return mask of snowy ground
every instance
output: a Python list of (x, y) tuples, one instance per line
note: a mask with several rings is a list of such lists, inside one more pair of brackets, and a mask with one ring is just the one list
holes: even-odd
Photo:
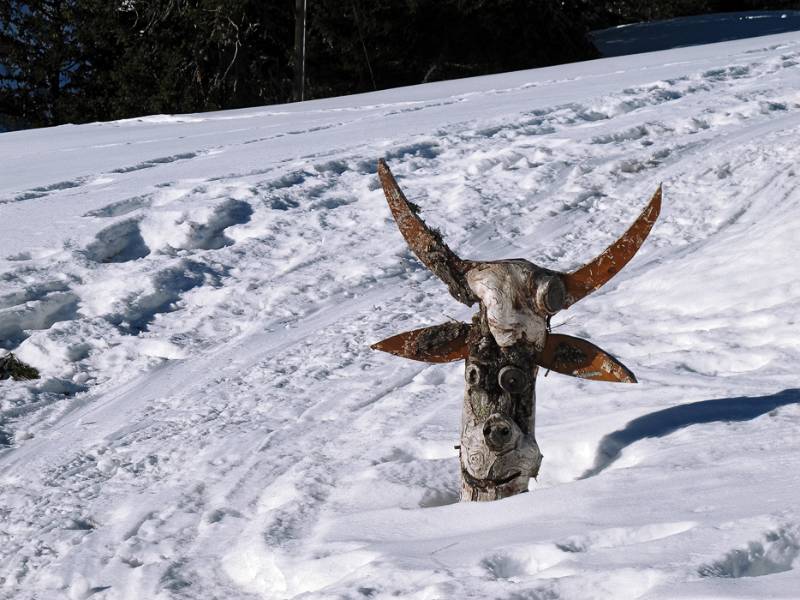
[[(43, 371), (35, 383), (0, 382), (0, 594), (14, 599), (448, 598), (571, 599), (800, 597), (800, 421), (797, 232), (800, 221), (800, 34), (781, 35), (278, 107), (55, 128), (0, 134), (0, 343)], [(666, 195), (661, 218), (640, 254), (610, 285), (559, 316), (558, 331), (586, 337), (618, 356), (641, 380), (636, 386), (582, 382), (553, 374), (538, 381), (537, 437), (546, 459), (531, 493), (493, 503), (457, 504), (457, 451), (463, 371), (461, 364), (429, 366), (370, 351), (367, 345), (400, 331), (469, 315), (411, 255), (392, 221), (374, 172), (378, 157), (385, 157), (408, 193), (461, 256), (472, 258), (524, 257), (565, 271), (580, 265), (620, 235), (662, 181)]]

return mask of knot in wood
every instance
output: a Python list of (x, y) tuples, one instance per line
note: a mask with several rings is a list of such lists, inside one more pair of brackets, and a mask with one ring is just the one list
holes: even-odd
[(548, 315), (552, 315), (564, 308), (566, 301), (566, 289), (562, 278), (557, 275), (542, 274), (538, 277), (536, 283), (535, 301), (537, 306), (540, 310)]
[(512, 365), (502, 367), (498, 375), (498, 383), (503, 390), (511, 394), (519, 394), (523, 393), (528, 389), (529, 383), (529, 379), (523, 371), (517, 367)]
[(466, 383), (470, 386), (481, 386), (484, 382), (484, 376), (482, 370), (479, 365), (473, 363), (467, 365), (465, 369), (465, 379)]

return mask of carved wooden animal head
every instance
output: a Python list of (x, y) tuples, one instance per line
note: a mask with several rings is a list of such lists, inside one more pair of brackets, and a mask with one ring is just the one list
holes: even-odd
[(646, 238), (660, 211), (661, 187), (632, 226), (598, 257), (572, 273), (559, 273), (522, 259), (499, 260), (494, 262), (463, 260), (453, 253), (436, 230), (430, 229), (418, 215), (418, 208), (406, 199), (385, 162), (381, 159), (377, 170), (392, 214), (409, 247), (423, 263), (446, 284), (452, 296), (469, 307), (478, 301), (480, 307), (471, 324), (451, 322), (402, 333), (374, 344), (372, 348), (415, 360), (437, 363), (466, 360), (466, 386), (461, 438), (462, 499), (493, 499), (526, 491), (529, 477), (536, 475), (542, 458), (534, 437), (534, 385), (538, 367), (589, 380), (635, 383), (634, 374), (611, 355), (586, 340), (550, 332), (549, 319), (606, 283), (632, 258)]

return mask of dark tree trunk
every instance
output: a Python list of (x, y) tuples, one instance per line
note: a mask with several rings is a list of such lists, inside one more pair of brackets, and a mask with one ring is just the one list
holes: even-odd
[(300, 101), (304, 100), (305, 92), (305, 50), (306, 42), (305, 38), (306, 32), (306, 0), (295, 0), (295, 36), (294, 59), (294, 101)]

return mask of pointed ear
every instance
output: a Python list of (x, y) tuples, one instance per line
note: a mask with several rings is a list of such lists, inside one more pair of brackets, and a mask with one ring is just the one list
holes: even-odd
[(449, 322), (443, 324), (419, 329), (399, 334), (372, 345), (371, 348), (414, 360), (435, 363), (443, 363), (466, 359), (469, 353), (468, 346), (468, 338), (471, 328), (469, 324), (457, 322)]
[(570, 336), (558, 334), (549, 334), (546, 339), (545, 346), (537, 362), (541, 367), (566, 375), (597, 381), (629, 383), (636, 383), (637, 381), (633, 373), (614, 357), (588, 341)]
[(566, 301), (563, 308), (568, 307), (597, 289), (607, 282), (629, 262), (641, 246), (648, 235), (660, 212), (662, 189), (660, 185), (649, 203), (634, 223), (622, 236), (595, 259), (572, 273), (562, 276), (566, 290)]
[(418, 214), (418, 207), (407, 200), (385, 161), (381, 159), (378, 164), (378, 173), (386, 198), (395, 221), (410, 248), (424, 265), (444, 282), (453, 298), (470, 306), (477, 300), (466, 282), (465, 274), (472, 265), (467, 261), (462, 260), (444, 243), (439, 232), (428, 227)]

